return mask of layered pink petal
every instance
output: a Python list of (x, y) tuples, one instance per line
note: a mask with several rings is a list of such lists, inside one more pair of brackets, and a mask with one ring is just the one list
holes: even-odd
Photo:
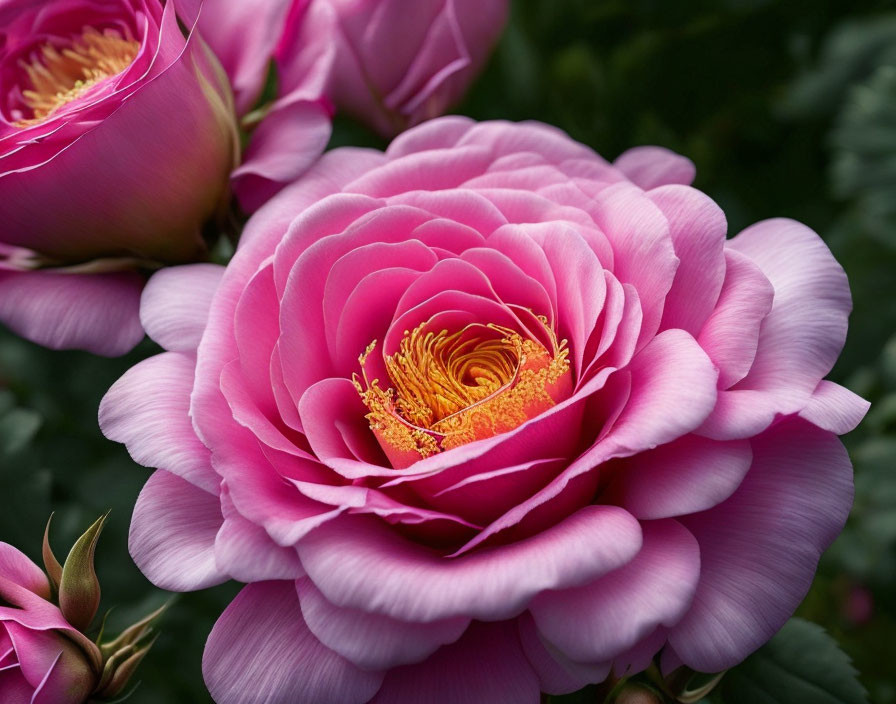
[(582, 662), (610, 661), (649, 635), (660, 625), (672, 626), (684, 615), (693, 598), (700, 574), (700, 552), (695, 538), (675, 520), (642, 523), (644, 545), (636, 558), (626, 565), (592, 582), (576, 588), (542, 593), (532, 603), (530, 610), (540, 633), (570, 659)]
[(216, 566), (214, 548), (215, 538), (223, 523), (219, 498), (198, 488), (169, 472), (158, 470), (149, 479), (138, 497), (132, 518), (129, 536), (129, 550), (136, 564), (150, 581), (161, 588), (173, 591), (189, 591), (205, 588), (225, 581), (228, 577)]
[(247, 702), (283, 702), (364, 704), (377, 692), (383, 679), (382, 673), (362, 671), (318, 641), (304, 622), (294, 584), (291, 580), (253, 583), (243, 589), (218, 620), (209, 637), (203, 658), (203, 674), (210, 693), (218, 704), (243, 704)]
[(690, 185), (696, 174), (696, 169), (693, 163), (689, 159), (662, 147), (650, 146), (642, 146), (627, 150), (615, 160), (614, 166), (625, 174), (633, 183), (646, 190), (670, 184)]
[(725, 265), (724, 248), (727, 223), (724, 213), (715, 202), (701, 192), (687, 186), (672, 185), (656, 188), (647, 195), (662, 211), (668, 220), (675, 253), (680, 261), (672, 286), (665, 300), (661, 328), (681, 328), (696, 336), (713, 310), (725, 277)]
[(726, 265), (724, 283), (714, 310), (701, 328), (697, 337), (699, 343), (719, 370), (719, 387), (726, 390), (743, 379), (750, 370), (756, 355), (762, 323), (771, 309), (775, 294), (774, 288), (759, 268), (750, 260), (736, 251), (728, 249), (724, 252)]
[(737, 489), (752, 464), (752, 450), (747, 440), (720, 442), (688, 434), (681, 439), (635, 455), (618, 463), (605, 498), (625, 508), (637, 518), (648, 520), (687, 515), (711, 508), (725, 500)]
[(305, 579), (296, 582), (303, 616), (307, 626), (324, 645), (365, 670), (386, 670), (394, 667), (423, 661), (443, 645), (454, 642), (463, 634), (470, 622), (468, 618), (459, 617), (426, 623), (407, 622), (360, 610), (335, 607), (321, 594), (310, 580)]
[(358, 518), (339, 518), (311, 533), (297, 546), (305, 571), (330, 602), (338, 606), (356, 608), (401, 619), (426, 622), (462, 615), (490, 620), (510, 617), (522, 611), (533, 596), (542, 591), (580, 584), (628, 562), (641, 547), (640, 526), (625, 512), (609, 505), (584, 508), (555, 527), (521, 542), (478, 552), (448, 560), (432, 550), (404, 539), (377, 522)]

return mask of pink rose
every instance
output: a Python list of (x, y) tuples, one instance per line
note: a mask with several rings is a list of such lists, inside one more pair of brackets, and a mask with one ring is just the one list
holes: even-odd
[(168, 352), (133, 367), (107, 394), (99, 412), (103, 431), (155, 471), (139, 497), (131, 528), (131, 555), (153, 583), (171, 590), (199, 589), (232, 578), (249, 583), (221, 617), (210, 636), (204, 659), (205, 680), (218, 704), (264, 701), (538, 703), (540, 692), (567, 693), (618, 672), (642, 670), (661, 649), (664, 664), (717, 672), (741, 660), (779, 629), (807, 592), (820, 554), (840, 531), (852, 501), (851, 464), (837, 436), (858, 424), (868, 404), (824, 379), (843, 345), (851, 303), (846, 276), (818, 235), (793, 220), (765, 220), (726, 242), (726, 218), (712, 199), (688, 186), (695, 169), (688, 160), (656, 147), (635, 148), (611, 164), (550, 126), (442, 118), (408, 131), (385, 151), (336, 149), (254, 216), (228, 269), (205, 266), (167, 269), (152, 278), (141, 303), (145, 328)]
[(0, 541), (0, 700), (5, 704), (83, 704), (95, 687), (99, 678), (97, 672), (101, 656), (98, 648), (66, 621), (57, 607), (50, 602), (50, 584), (42, 570), (14, 547)]
[[(456, 103), (484, 64), (506, 21), (508, 0), (417, 0), (411, 4), (403, 0), (273, 0), (263, 3), (235, 3), (231, 0), (205, 0), (199, 19), (200, 30), (219, 57), (232, 82), (240, 115), (248, 113), (261, 97), (272, 61), (276, 67), (277, 93), (275, 100), (249, 117), (250, 127), (257, 123), (247, 149), (245, 162), (234, 174), (234, 188), (245, 210), (253, 211), (306, 170), (329, 142), (333, 108), (346, 111), (388, 137), (410, 126), (439, 115)], [(196, 0), (180, 0), (190, 15), (197, 13)]]
[(212, 54), (193, 32), (183, 36), (172, 2), (137, 0), (113, 3), (96, 0), (0, 0), (0, 255), (0, 320), (22, 335), (52, 348), (81, 348), (108, 355), (124, 353), (143, 337), (136, 312), (144, 277), (138, 270), (203, 258), (206, 251), (200, 228), (219, 207), (238, 153), (230, 87)]

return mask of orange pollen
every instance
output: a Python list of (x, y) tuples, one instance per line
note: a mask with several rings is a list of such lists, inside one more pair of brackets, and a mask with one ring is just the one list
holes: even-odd
[(378, 379), (368, 380), (365, 363), (377, 344), (373, 342), (359, 359), (363, 373), (354, 376), (353, 382), (369, 412), (366, 417), (393, 466), (402, 467), (445, 450), (512, 430), (529, 419), (555, 405), (570, 383), (568, 352), (565, 341), (558, 342), (546, 319), (538, 317), (550, 339), (550, 351), (538, 342), (502, 326), (473, 324), (456, 333), (426, 331), (426, 323), (411, 331), (406, 331), (397, 352), (384, 360), (393, 388), (381, 389)]
[(75, 39), (70, 47), (60, 49), (50, 44), (45, 44), (30, 62), (21, 61), (20, 65), (27, 75), (31, 87), (22, 91), (25, 105), (32, 111), (32, 118), (19, 121), (15, 126), (26, 127), (41, 122), (53, 114), (56, 110), (81, 96), (94, 85), (123, 71), (135, 60), (141, 45), (136, 41), (123, 38), (116, 30), (108, 29), (102, 33), (88, 26), (79, 37)]

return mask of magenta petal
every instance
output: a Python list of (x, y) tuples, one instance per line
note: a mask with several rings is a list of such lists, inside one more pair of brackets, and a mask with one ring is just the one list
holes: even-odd
[(220, 480), (212, 468), (210, 453), (197, 437), (190, 419), (189, 407), (195, 364), (193, 356), (177, 353), (164, 353), (143, 361), (133, 367), (111, 387), (102, 400), (99, 411), (99, 424), (107, 438), (125, 444), (133, 459), (144, 466), (166, 469), (208, 492), (217, 493)]
[(169, 591), (190, 591), (205, 588), (226, 581), (227, 576), (216, 567), (214, 548), (215, 538), (223, 522), (218, 498), (163, 470), (158, 470), (149, 479), (138, 497), (131, 523), (129, 538), (129, 550), (136, 564), (153, 584)]
[(719, 442), (688, 434), (681, 439), (635, 455), (620, 462), (608, 491), (614, 503), (624, 507), (638, 519), (657, 519), (690, 514), (711, 508), (729, 497), (738, 487), (751, 466), (752, 452), (747, 440)]
[(305, 579), (296, 582), (303, 616), (308, 627), (323, 644), (365, 670), (385, 670), (396, 666), (420, 662), (428, 657), (442, 645), (456, 641), (463, 633), (471, 621), (467, 618), (457, 617), (436, 622), (416, 623), (401, 621), (385, 616), (353, 609), (339, 608), (328, 602), (310, 580)]
[(680, 519), (699, 541), (701, 558), (701, 578), (691, 610), (671, 632), (668, 640), (686, 665), (702, 672), (717, 672), (735, 665), (770, 638), (792, 614), (810, 587), (819, 557), (841, 530), (853, 500), (852, 470), (848, 455), (836, 436), (793, 417), (779, 423), (752, 441), (755, 462), (743, 483), (731, 498), (710, 511)]
[(700, 553), (696, 540), (681, 524), (673, 520), (642, 523), (644, 544), (636, 558), (624, 566), (588, 584), (576, 588), (541, 593), (532, 603), (530, 610), (540, 633), (570, 659), (582, 662), (596, 662), (609, 661), (635, 645), (661, 625), (671, 626), (678, 622), (691, 603), (700, 574)]
[(47, 578), (43, 571), (23, 553), (11, 545), (0, 541), (0, 575), (18, 585), (45, 599), (50, 599), (50, 586)]
[(83, 349), (102, 356), (118, 356), (130, 351), (145, 336), (139, 318), (139, 301), (144, 278), (136, 273), (80, 274), (59, 272), (50, 270), (24, 272), (0, 270), (0, 321), (21, 336), (51, 349)]
[(868, 411), (871, 404), (844, 387), (826, 380), (822, 380), (811, 397), (808, 404), (799, 414), (804, 419), (825, 430), (841, 435), (848, 433), (856, 427)]
[(16, 665), (0, 668), (0, 692), (2, 692), (4, 697), (4, 704), (31, 704), (34, 688), (21, 673), (21, 669)]
[(647, 190), (670, 184), (690, 185), (695, 178), (696, 168), (690, 160), (665, 148), (656, 146), (641, 146), (627, 150), (615, 160), (614, 166), (621, 171), (634, 183), (643, 189)]
[(514, 620), (490, 624), (474, 623), (457, 643), (442, 648), (423, 663), (394, 669), (387, 674), (380, 691), (371, 704), (407, 704), (414, 702), (434, 704), (537, 704), (541, 699), (538, 679), (523, 652)]
[(207, 687), (217, 704), (280, 703), (295, 702), (305, 704), (364, 704), (376, 693), (382, 681), (383, 674), (362, 671), (320, 643), (308, 629), (303, 619), (294, 583), (290, 581), (270, 581), (250, 584), (242, 590), (220, 617), (209, 636), (203, 657), (203, 673)]
[(612, 506), (588, 506), (543, 533), (514, 544), (487, 549), (449, 560), (432, 550), (407, 540), (377, 521), (342, 516), (310, 533), (297, 545), (302, 563), (312, 580), (330, 602), (338, 606), (358, 608), (404, 620), (428, 622), (460, 615), (491, 620), (516, 616), (538, 592), (584, 583), (628, 562), (641, 547), (640, 525), (627, 513)]
[(207, 321), (211, 303), (224, 271), (224, 267), (212, 264), (197, 264), (163, 269), (153, 275), (145, 287), (140, 303), (140, 320), (149, 337), (168, 351), (192, 352), (197, 349)]

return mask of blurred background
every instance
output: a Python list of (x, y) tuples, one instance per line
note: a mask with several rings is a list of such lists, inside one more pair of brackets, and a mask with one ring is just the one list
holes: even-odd
[[(659, 144), (689, 156), (698, 167), (696, 186), (718, 201), (728, 216), (731, 236), (757, 220), (783, 215), (803, 221), (823, 236), (849, 275), (855, 304), (846, 348), (831, 377), (872, 401), (872, 410), (861, 427), (844, 439), (856, 466), (856, 502), (846, 531), (823, 558), (816, 581), (798, 614), (825, 627), (853, 659), (874, 704), (896, 704), (896, 252), (896, 3), (877, 0), (701, 0), (513, 0), (513, 18), (488, 68), (457, 112), (479, 118), (536, 119), (557, 125), (610, 159), (637, 144)], [(153, 588), (131, 563), (126, 546), (130, 512), (149, 470), (133, 464), (123, 447), (104, 440), (97, 429), (96, 410), (104, 392), (128, 367), (157, 350), (148, 341), (125, 359), (105, 360), (78, 353), (53, 353), (23, 342), (0, 327), (0, 540), (15, 544), (38, 561), (42, 531), (51, 511), (56, 511), (52, 540), (59, 556), (104, 510), (113, 509), (97, 554), (105, 608), (115, 607), (108, 619), (112, 632), (162, 604), (169, 596)], [(201, 681), (201, 654), (206, 634), (240, 586), (231, 583), (199, 594), (178, 595), (163, 622), (163, 634), (137, 674), (142, 682), (130, 702), (211, 702)], [(385, 146), (360, 126), (338, 121), (332, 144)], [(586, 692), (555, 701), (590, 701)]]

